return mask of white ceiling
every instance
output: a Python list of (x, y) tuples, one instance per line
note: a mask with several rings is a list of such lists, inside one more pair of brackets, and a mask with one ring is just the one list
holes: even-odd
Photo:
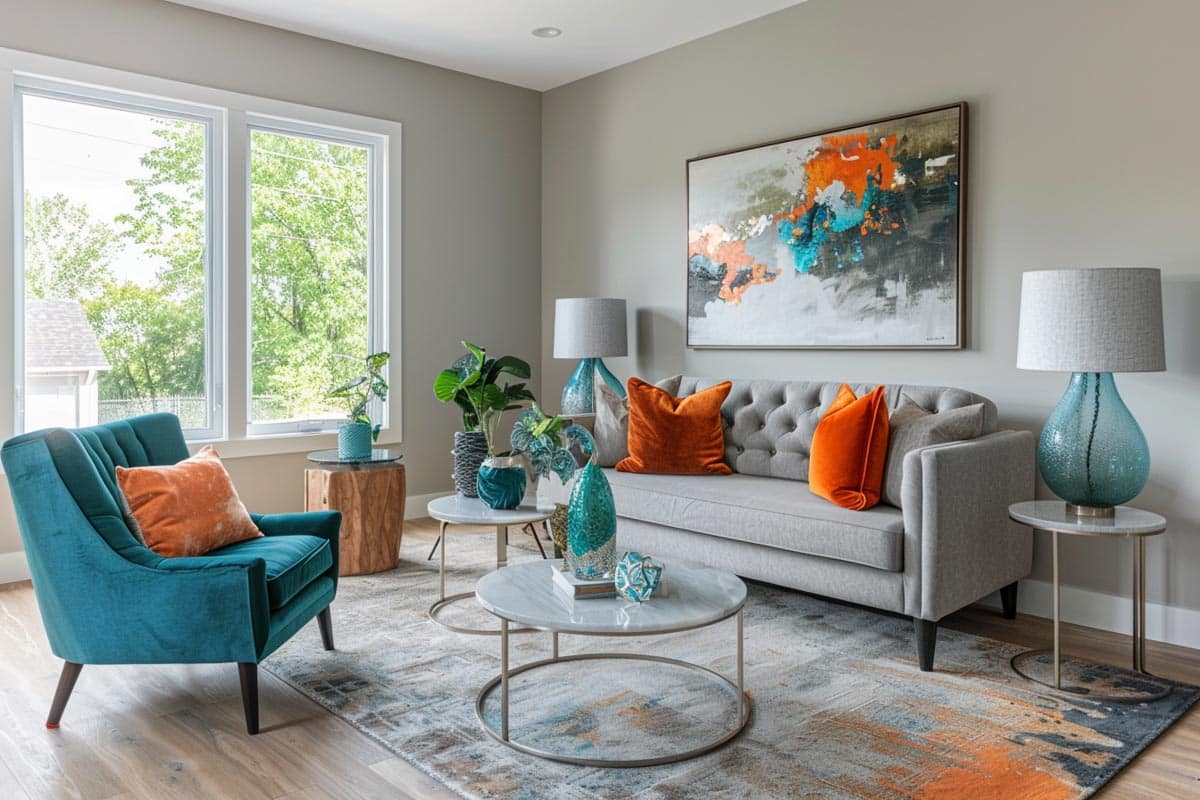
[[(538, 90), (546, 90), (640, 58), (805, 1), (801, 0), (301, 0), (170, 0), (177, 3), (374, 50)], [(534, 37), (529, 31), (545, 25), (560, 28), (564, 34), (551, 40)]]

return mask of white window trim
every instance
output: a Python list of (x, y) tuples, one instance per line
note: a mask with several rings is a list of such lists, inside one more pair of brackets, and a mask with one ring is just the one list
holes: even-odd
[(14, 371), (16, 391), (14, 429), (24, 433), (24, 284), (23, 235), (24, 184), (23, 175), (23, 97), (31, 96), (185, 120), (205, 126), (205, 226), (206, 230), (205, 275), (205, 383), (207, 427), (184, 429), (189, 440), (222, 439), (226, 428), (224, 409), (225, 359), (225, 235), (225, 113), (221, 108), (154, 98), (143, 95), (18, 73), (14, 77), (13, 109), (14, 129), (14, 172), (13, 176), (14, 220), (13, 309), (17, 329), (14, 358)]
[[(387, 301), (388, 293), (387, 270), (382, 268), (387, 259), (386, 210), (387, 136), (360, 131), (255, 113), (246, 113), (245, 171), (246, 281), (245, 287), (247, 326), (251, 326), (251, 284), (253, 268), (251, 261), (251, 154), (252, 134), (256, 131), (298, 136), (337, 144), (364, 147), (368, 152), (368, 330), (367, 353), (388, 349)], [(249, 437), (335, 431), (339, 421), (335, 419), (268, 423), (256, 423), (248, 416), (252, 406), (253, 375), (248, 374), (246, 384), (247, 430)], [(380, 419), (385, 430), (389, 425), (389, 404), (381, 404), (373, 400), (370, 411), (373, 419)], [(252, 334), (246, 337), (246, 364), (252, 364), (250, 349)], [(391, 375), (385, 367), (385, 376), (391, 384)]]
[[(377, 334), (392, 354), (388, 370), (391, 386), (380, 443), (394, 445), (402, 442), (401, 271), (401, 123), (390, 120), (322, 109), (8, 49), (0, 47), (0, 308), (15, 308), (16, 208), (24, 207), (15, 195), (14, 96), (18, 76), (35, 76), (97, 88), (107, 88), (124, 95), (140, 95), (152, 100), (209, 106), (224, 110), (225, 139), (223, 192), (226, 224), (222, 246), (224, 320), (224, 375), (219, 377), (218, 394), (224, 397), (224, 437), (215, 439), (225, 457), (295, 453), (332, 446), (336, 437), (329, 433), (299, 433), (254, 436), (248, 435), (248, 296), (246, 208), (246, 169), (247, 117), (256, 115), (378, 135), (386, 142), (380, 153), (387, 185), (378, 187), (382, 199), (375, 211), (379, 217), (381, 293), (386, 299), (384, 313), (376, 315), (383, 327)], [(15, 373), (20, 320), (0, 327), (0, 387)], [(0, 440), (14, 435), (16, 387), (0, 392)]]

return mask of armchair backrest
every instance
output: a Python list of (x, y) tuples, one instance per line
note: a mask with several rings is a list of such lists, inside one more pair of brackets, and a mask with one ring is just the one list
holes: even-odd
[(69, 577), (77, 577), (82, 567), (102, 574), (120, 566), (101, 551), (106, 550), (141, 566), (156, 566), (162, 559), (138, 541), (127, 524), (115, 473), (116, 466), (140, 466), (176, 463), (189, 455), (178, 419), (171, 414), (154, 414), (77, 430), (54, 428), (28, 433), (6, 441), (0, 450), (30, 570), (41, 601), (43, 588), (62, 584)]

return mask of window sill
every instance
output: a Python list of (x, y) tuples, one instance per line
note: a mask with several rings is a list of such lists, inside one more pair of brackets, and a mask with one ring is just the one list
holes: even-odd
[[(333, 432), (314, 432), (308, 433), (267, 434), (237, 439), (203, 440), (188, 440), (189, 451), (194, 453), (206, 445), (212, 445), (219, 453), (222, 459), (235, 459), (304, 453), (325, 449), (333, 449), (337, 447), (337, 434)], [(391, 435), (391, 431), (383, 429), (376, 447), (395, 447), (399, 446), (398, 437)]]

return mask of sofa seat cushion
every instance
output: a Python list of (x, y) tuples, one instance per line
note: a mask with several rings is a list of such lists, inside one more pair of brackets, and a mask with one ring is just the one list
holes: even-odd
[(329, 542), (323, 538), (307, 535), (279, 535), (263, 537), (238, 543), (210, 552), (206, 557), (216, 559), (230, 556), (262, 558), (265, 562), (269, 604), (272, 611), (281, 608), (296, 596), (307, 586), (331, 568), (333, 560)]
[[(688, 476), (631, 474), (605, 470), (613, 491), (618, 516), (809, 555), (824, 557), (895, 572), (903, 571), (903, 513), (895, 507), (880, 505), (861, 512), (838, 507), (812, 494), (804, 482), (736, 474), (727, 476)], [(656, 556), (685, 556), (665, 553)]]

